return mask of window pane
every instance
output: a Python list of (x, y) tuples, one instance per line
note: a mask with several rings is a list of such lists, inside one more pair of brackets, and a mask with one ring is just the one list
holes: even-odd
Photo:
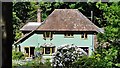
[(43, 36), (45, 39), (45, 33), (44, 31)]
[(68, 33), (68, 37), (69, 36), (72, 34)]
[(46, 32), (46, 37), (50, 37), (50, 32)]
[(45, 54), (50, 54), (50, 49), (51, 48), (47, 47), (45, 49)]
[(64, 36), (67, 37), (73, 37), (73, 33), (65, 33)]
[(71, 36), (73, 36), (73, 33), (71, 33)]
[(81, 38), (84, 38), (84, 34), (81, 34)]
[(55, 47), (52, 48), (52, 53), (56, 52), (55, 51)]
[(29, 48), (25, 48), (26, 53), (29, 53)]
[(47, 38), (52, 38), (53, 36), (52, 32), (44, 32), (43, 36), (45, 40)]

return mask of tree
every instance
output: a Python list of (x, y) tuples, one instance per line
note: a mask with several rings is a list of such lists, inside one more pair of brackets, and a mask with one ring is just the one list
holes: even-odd
[[(104, 28), (105, 28), (105, 33), (103, 34), (98, 34), (99, 42), (102, 41), (111, 43), (111, 44), (107, 50), (105, 48), (104, 51), (101, 51), (107, 53), (105, 56), (105, 57), (112, 56), (111, 58), (113, 59), (109, 61), (111, 61), (113, 66), (116, 66), (116, 64), (120, 63), (118, 60), (118, 59), (120, 59), (115, 57), (119, 57), (120, 53), (120, 44), (117, 43), (117, 42), (120, 38), (120, 30), (119, 32), (120, 28), (119, 29), (120, 25), (120, 2), (116, 2), (118, 3), (97, 3), (96, 5), (99, 9), (103, 11), (103, 17), (106, 21)], [(100, 50), (101, 49), (97, 50), (100, 51)]]

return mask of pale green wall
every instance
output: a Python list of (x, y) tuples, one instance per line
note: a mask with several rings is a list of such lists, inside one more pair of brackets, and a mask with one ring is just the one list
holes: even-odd
[(23, 42), (18, 45), (21, 45), (21, 49), (23, 49), (20, 51), (24, 51), (23, 48), (25, 46), (39, 46), (45, 43), (52, 43), (57, 47), (61, 45), (68, 44), (72, 44), (82, 47), (89, 47), (89, 51), (90, 49), (89, 54), (90, 55), (92, 51), (91, 49), (92, 49), (94, 44), (93, 43), (93, 35), (92, 34), (88, 34), (88, 38), (86, 39), (82, 39), (80, 34), (74, 34), (74, 38), (64, 38), (64, 34), (55, 34), (53, 35), (53, 39), (50, 41), (49, 39), (45, 40), (43, 39), (43, 35), (41, 34), (34, 34), (31, 36)]

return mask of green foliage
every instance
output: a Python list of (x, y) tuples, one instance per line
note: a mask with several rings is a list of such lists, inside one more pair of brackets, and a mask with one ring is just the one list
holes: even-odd
[(12, 68), (15, 68), (22, 65), (19, 64), (12, 64)]
[(43, 64), (44, 63), (40, 62), (34, 60), (29, 62), (28, 62), (23, 66), (34, 66), (35, 67), (43, 65)]
[(116, 66), (120, 67), (120, 63), (118, 63), (114, 65), (116, 65)]
[[(114, 66), (113, 60), (113, 56), (111, 54), (107, 55), (104, 56), (104, 57), (100, 54), (95, 54), (97, 55), (93, 55), (89, 57), (84, 57), (84, 56), (75, 62), (73, 65), (77, 66), (81, 65), (79, 66), (82, 66), (82, 68), (112, 68), (113, 64)], [(108, 54), (107, 52), (106, 54)]]
[(15, 39), (18, 39), (22, 37), (22, 32), (18, 31), (16, 31), (15, 35), (16, 33)]
[(120, 25), (120, 2), (116, 2), (118, 3), (97, 3), (96, 5), (99, 9), (103, 11), (103, 15), (104, 19), (108, 22), (104, 23), (105, 24), (104, 29), (105, 27), (105, 33), (103, 34), (98, 34), (98, 40), (101, 44), (101, 40), (103, 42), (110, 42), (111, 44), (109, 48), (106, 49), (108, 50), (104, 49), (99, 49), (98, 52), (101, 53), (101, 54), (104, 58), (104, 60), (109, 61), (109, 64), (115, 66), (119, 67), (119, 65), (120, 61), (118, 61), (120, 56), (119, 57), (120, 53), (120, 44), (116, 42), (118, 41), (115, 41), (120, 39), (120, 27), (119, 29)]
[(109, 39), (110, 40), (120, 39), (119, 38), (119, 34), (118, 36), (119, 32), (120, 27), (119, 29), (120, 26), (119, 24), (120, 22), (120, 5), (119, 4), (120, 2), (116, 3), (97, 3), (96, 5), (99, 9), (103, 11), (103, 15), (104, 19), (108, 22), (104, 23), (105, 24), (104, 28), (105, 26), (105, 33), (103, 35), (105, 36), (101, 38), (104, 38), (101, 40), (105, 40), (105, 41)]
[(21, 52), (12, 51), (12, 58), (13, 60), (16, 59), (14, 60), (24, 59), (25, 58), (23, 53)]
[(51, 66), (50, 58), (48, 58), (44, 61), (46, 61), (45, 64), (47, 66)]
[(36, 46), (35, 51), (39, 51), (43, 48), (38, 47), (37, 48)]

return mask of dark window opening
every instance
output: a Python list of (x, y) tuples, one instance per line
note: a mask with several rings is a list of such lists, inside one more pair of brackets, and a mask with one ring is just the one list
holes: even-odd
[(45, 54), (50, 54), (50, 48), (45, 48)]
[(64, 36), (67, 37), (73, 37), (73, 33), (65, 33)]
[(82, 33), (81, 36), (81, 38), (87, 39), (87, 33)]
[(29, 48), (27, 47), (25, 47), (25, 52), (27, 55), (28, 57), (29, 55)]
[(50, 32), (46, 32), (46, 38), (50, 38)]
[(84, 38), (84, 34), (81, 34), (81, 38)]
[(30, 56), (34, 56), (34, 51), (35, 47), (30, 47)]
[(34, 51), (35, 47), (25, 47), (25, 52), (28, 58), (29, 57), (34, 56)]
[(21, 53), (21, 46), (19, 44), (19, 50)]
[(89, 48), (87, 47), (79, 47), (82, 49), (88, 54), (89, 52)]
[(55, 48), (52, 48), (52, 53), (56, 52), (55, 51)]
[(43, 53), (46, 54), (51, 54), (55, 52), (55, 47), (44, 47), (43, 49)]
[(51, 41), (53, 36), (52, 32), (44, 32), (43, 37), (45, 38), (43, 39), (50, 38)]
[(29, 53), (29, 48), (25, 48), (26, 53)]

